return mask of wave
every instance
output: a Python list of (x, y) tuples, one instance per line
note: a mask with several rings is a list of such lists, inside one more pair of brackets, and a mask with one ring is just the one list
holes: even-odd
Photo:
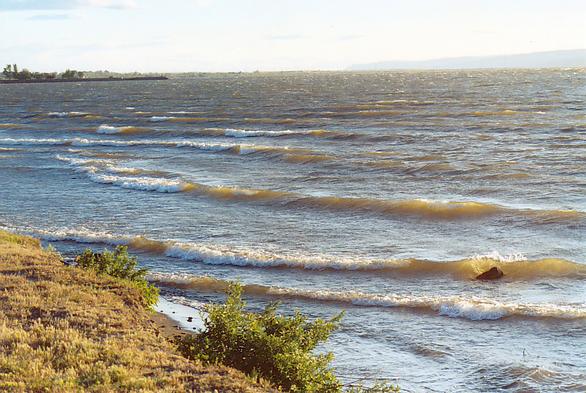
[(126, 134), (144, 132), (149, 130), (141, 127), (129, 126), (111, 126), (106, 124), (102, 124), (97, 128), (96, 132), (100, 134), (122, 134), (122, 133)]
[[(150, 119), (150, 121), (155, 122), (160, 122), (176, 119), (176, 117), (172, 116), (151, 116)], [(144, 113), (142, 112), (135, 112), (138, 113)]]
[(301, 136), (321, 138), (340, 139), (348, 139), (357, 137), (358, 134), (347, 132), (340, 132), (320, 129), (312, 130), (314, 129), (305, 130), (307, 129), (297, 130), (255, 130), (233, 129), (207, 129), (203, 131), (207, 131), (216, 135), (220, 134), (224, 136), (236, 138), (265, 137), (282, 137)]
[(52, 117), (73, 117), (84, 116), (90, 113), (83, 112), (79, 112), (73, 111), (75, 112), (51, 112), (47, 113), (47, 116)]
[[(264, 296), (282, 299), (295, 299), (313, 302), (331, 302), (363, 307), (402, 308), (436, 312), (440, 315), (456, 318), (463, 318), (473, 320), (495, 320), (512, 316), (566, 319), (579, 319), (586, 318), (586, 307), (567, 305), (519, 303), (502, 301), (474, 296), (413, 295), (399, 294), (371, 294), (355, 291), (340, 292), (327, 290), (288, 288), (267, 286), (255, 284), (248, 284), (243, 286), (244, 293), (254, 296)], [(225, 292), (228, 288), (229, 282), (205, 276), (201, 277), (183, 276), (168, 274), (151, 274), (148, 279), (157, 285), (183, 289), (196, 290), (202, 292)]]
[(447, 173), (456, 171), (458, 170), (449, 163), (441, 162), (434, 163), (428, 163), (415, 167), (410, 167), (404, 170), (404, 173), (410, 175), (415, 175), (421, 173)]
[[(73, 158), (60, 155), (56, 155), (56, 159), (66, 162), (73, 166), (76, 171), (85, 173), (93, 181), (97, 183), (108, 184), (112, 184), (124, 188), (148, 191), (155, 191), (167, 193), (178, 192), (182, 191), (189, 185), (180, 181), (165, 179), (161, 177), (167, 174), (162, 171), (154, 171), (136, 168), (115, 166), (110, 160), (91, 159)], [(131, 175), (149, 175), (152, 177), (124, 177), (108, 174), (109, 173)]]
[[(238, 119), (235, 121), (239, 122), (246, 123), (271, 124), (289, 124), (298, 123), (302, 120), (298, 120), (290, 118), (245, 118), (243, 119)], [(306, 120), (308, 119), (304, 120), (302, 121), (308, 121)]]
[(354, 110), (371, 110), (384, 109), (405, 107), (433, 105), (435, 103), (428, 101), (422, 101), (410, 99), (394, 99), (392, 100), (382, 100), (367, 102), (348, 104), (336, 105), (334, 108), (337, 110), (353, 111)]
[(0, 129), (23, 129), (27, 128), (27, 126), (23, 124), (11, 123), (0, 123)]
[(92, 172), (88, 172), (89, 175), (92, 181), (105, 184), (112, 184), (123, 188), (147, 191), (154, 191), (166, 193), (174, 193), (183, 191), (188, 185), (179, 181), (148, 177), (125, 177), (103, 174)]
[(476, 111), (471, 113), (470, 115), (472, 116), (479, 117), (500, 116), (506, 116), (515, 115), (519, 113), (521, 113), (515, 110), (505, 109), (504, 110), (496, 111)]
[(524, 180), (530, 178), (531, 176), (530, 174), (522, 172), (518, 172), (516, 173), (502, 173), (487, 175), (483, 176), (482, 179), (495, 180)]
[(355, 257), (342, 257), (327, 255), (280, 254), (267, 251), (233, 247), (224, 245), (183, 242), (171, 240), (155, 240), (140, 236), (117, 235), (104, 232), (97, 232), (84, 229), (76, 230), (63, 229), (51, 231), (40, 230), (34, 231), (34, 235), (50, 241), (72, 241), (80, 243), (95, 243), (111, 245), (126, 245), (134, 250), (159, 254), (174, 258), (198, 262), (209, 265), (226, 265), (261, 268), (286, 268), (312, 270), (330, 270), (385, 273), (391, 276), (408, 277), (450, 276), (455, 279), (468, 280), (496, 265), (502, 269), (507, 280), (527, 280), (552, 277), (575, 278), (581, 279), (586, 278), (586, 265), (558, 258), (528, 260), (519, 256), (503, 257), (495, 253), (482, 256), (476, 256), (456, 261), (433, 261), (418, 259), (374, 259)]
[(305, 135), (310, 133), (307, 131), (299, 131), (285, 130), (281, 131), (259, 130), (254, 130), (232, 129), (227, 129), (222, 133), (226, 136), (238, 138), (257, 137), (278, 137), (294, 135)]
[(286, 162), (298, 164), (318, 163), (326, 161), (330, 161), (335, 160), (335, 157), (329, 155), (321, 154), (286, 154), (283, 158)]
[(68, 140), (49, 138), (42, 139), (32, 138), (21, 138), (17, 139), (13, 138), (0, 138), (0, 144), (19, 145), (70, 145), (73, 143)]
[(173, 114), (201, 114), (206, 112), (200, 111), (170, 111), (166, 113)]
[[(256, 138), (260, 137), (273, 138), (302, 137), (311, 137), (327, 139), (355, 139), (361, 137), (361, 135), (353, 132), (342, 132), (320, 129), (267, 130), (252, 130), (232, 128), (207, 128), (191, 130), (172, 130), (160, 129), (154, 130), (142, 127), (124, 126), (117, 127), (104, 124), (98, 127), (97, 132), (105, 134), (133, 133), (150, 131), (162, 135), (173, 135), (180, 136), (188, 134), (203, 136), (224, 137), (235, 138), (239, 139), (246, 138)], [(173, 118), (159, 117), (161, 121), (176, 119), (182, 118)]]
[[(235, 124), (273, 124), (277, 125), (282, 124), (297, 124), (301, 125), (305, 124), (307, 125), (317, 122), (312, 119), (273, 118), (239, 118), (217, 117), (187, 117), (177, 116), (155, 115), (148, 118), (152, 122), (163, 122), (186, 123), (206, 123), (221, 122), (225, 123), (227, 122)], [(152, 112), (134, 112), (138, 114), (152, 114)]]
[(233, 187), (209, 186), (195, 183), (191, 183), (184, 191), (197, 193), (223, 200), (244, 201), (263, 201), (267, 203), (288, 207), (303, 208), (315, 208), (327, 210), (356, 212), (375, 213), (391, 216), (413, 216), (430, 219), (448, 220), (481, 218), (510, 212), (507, 208), (496, 205), (477, 202), (453, 202), (431, 201), (422, 199), (404, 200), (386, 200), (329, 196), (310, 196), (284, 191), (249, 189)]
[(226, 152), (241, 155), (245, 155), (261, 153), (274, 154), (311, 153), (311, 150), (298, 148), (255, 145), (240, 144), (220, 143), (204, 143), (185, 140), (115, 140), (75, 138), (70, 139), (40, 138), (23, 138), (19, 139), (11, 138), (0, 138), (0, 144), (21, 145), (49, 145), (80, 146), (84, 147), (93, 146), (110, 146), (114, 147), (123, 146), (154, 146), (184, 148), (193, 148), (198, 150), (216, 152)]
[(47, 117), (54, 118), (77, 118), (94, 119), (98, 119), (102, 117), (99, 115), (89, 113), (87, 112), (71, 111), (69, 112), (50, 112), (46, 114)]
[(369, 105), (365, 109), (351, 110), (347, 111), (331, 112), (322, 113), (322, 115), (326, 115), (328, 119), (329, 118), (376, 118), (380, 117), (384, 118), (402, 115), (408, 113), (402, 110), (394, 109), (388, 109), (388, 107), (373, 107)]
[[(299, 208), (312, 208), (335, 211), (357, 212), (379, 214), (387, 216), (410, 216), (433, 220), (450, 220), (477, 219), (501, 215), (509, 215), (525, 218), (530, 218), (539, 223), (552, 223), (570, 221), (584, 218), (586, 213), (572, 210), (553, 210), (515, 209), (494, 204), (471, 201), (436, 201), (424, 199), (396, 200), (327, 196), (311, 196), (291, 192), (266, 189), (253, 189), (223, 186), (212, 186), (204, 184), (176, 180), (172, 188), (174, 192), (183, 192), (201, 195), (225, 201), (260, 202), (276, 206)], [(104, 177), (96, 172), (95, 168), (91, 167), (82, 171), (92, 174), (90, 178), (97, 182), (148, 191), (156, 191), (169, 192), (167, 188), (133, 186), (133, 182), (126, 178), (117, 179), (112, 176)], [(58, 155), (57, 159), (79, 165), (84, 165), (88, 162), (71, 159), (66, 159)], [(297, 156), (298, 160), (308, 160), (311, 156)], [(315, 156), (316, 160), (324, 157)], [(150, 184), (150, 180), (143, 179)], [(121, 170), (117, 173), (126, 173)]]
[(119, 152), (107, 152), (87, 150), (75, 149), (68, 149), (67, 151), (74, 154), (85, 157), (90, 157), (98, 159), (124, 159), (133, 158), (133, 155), (127, 153)]
[[(158, 116), (152, 116), (148, 119), (152, 122), (162, 122), (187, 123), (210, 122), (222, 122), (229, 121), (232, 119), (226, 118), (221, 118), (199, 117), (188, 117), (166, 116), (167, 115), (162, 116), (156, 115)], [(143, 111), (139, 113), (144, 113)]]

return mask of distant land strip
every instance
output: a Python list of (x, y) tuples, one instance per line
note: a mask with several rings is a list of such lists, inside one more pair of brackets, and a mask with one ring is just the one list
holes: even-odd
[(20, 80), (0, 80), (0, 84), (8, 84), (31, 83), (53, 83), (76, 82), (98, 82), (121, 81), (134, 81), (157, 80), (168, 80), (168, 78), (164, 76), (152, 76), (148, 77), (110, 77), (90, 78), (86, 78), (54, 79), (42, 79)]

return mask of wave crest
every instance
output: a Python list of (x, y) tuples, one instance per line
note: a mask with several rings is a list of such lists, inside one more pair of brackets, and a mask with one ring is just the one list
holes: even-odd
[(96, 232), (82, 229), (76, 230), (36, 231), (35, 234), (46, 240), (59, 241), (73, 241), (81, 243), (98, 243), (112, 245), (126, 245), (135, 250), (159, 254), (175, 258), (194, 261), (210, 265), (226, 265), (263, 268), (287, 268), (313, 270), (334, 270), (385, 273), (394, 276), (428, 277), (433, 276), (450, 276), (455, 279), (473, 279), (479, 274), (494, 266), (500, 267), (505, 272), (505, 279), (522, 280), (549, 277), (586, 278), (586, 265), (558, 258), (551, 258), (535, 260), (528, 260), (520, 258), (503, 258), (497, 255), (477, 256), (456, 261), (433, 261), (418, 259), (392, 259), (382, 260), (354, 257), (341, 257), (321, 255), (277, 254), (262, 250), (257, 250), (213, 244), (188, 243), (169, 240), (161, 241), (139, 236), (129, 236), (115, 235), (103, 232)]
[[(98, 182), (149, 191), (174, 192), (188, 192), (226, 201), (246, 201), (253, 202), (260, 201), (268, 205), (301, 208), (314, 208), (326, 210), (369, 213), (380, 214), (390, 216), (410, 216), (433, 220), (451, 220), (476, 219), (500, 215), (509, 215), (537, 220), (542, 223), (554, 223), (582, 219), (586, 216), (584, 212), (569, 210), (549, 210), (515, 209), (494, 204), (472, 201), (435, 201), (423, 199), (397, 200), (328, 196), (315, 196), (300, 194), (294, 192), (265, 189), (252, 189), (224, 186), (211, 186), (194, 182), (174, 181), (159, 179), (164, 186), (172, 182), (174, 186), (158, 188), (147, 186), (132, 186), (137, 182), (127, 178), (116, 179), (115, 177), (101, 175), (92, 167), (85, 167), (80, 170), (89, 173), (91, 179)], [(330, 157), (315, 155), (287, 155), (284, 159), (291, 159), (298, 163), (319, 160), (326, 160)], [(58, 155), (57, 159), (68, 162), (73, 165), (88, 166), (89, 160), (69, 159)], [(109, 170), (115, 173), (133, 173), (128, 169), (122, 170)], [(153, 184), (156, 180), (150, 179), (142, 179), (144, 183)], [(134, 173), (147, 173), (148, 171), (134, 168)], [(110, 169), (115, 166), (106, 164)], [(256, 153), (263, 151), (254, 149)], [(212, 145), (212, 149), (218, 148)]]
[(100, 134), (125, 134), (138, 133), (147, 131), (147, 129), (139, 127), (131, 126), (111, 126), (106, 124), (102, 124), (97, 128), (96, 132)]
[[(440, 315), (456, 318), (463, 318), (471, 320), (494, 320), (512, 316), (545, 318), (574, 319), (586, 318), (586, 307), (569, 305), (518, 303), (501, 301), (494, 299), (477, 297), (432, 295), (381, 294), (371, 294), (354, 291), (338, 292), (325, 290), (272, 287), (255, 284), (243, 285), (244, 293), (254, 296), (264, 296), (285, 299), (296, 299), (313, 302), (332, 302), (364, 307), (399, 308), (405, 308), (427, 312), (436, 312)], [(229, 282), (206, 276), (197, 277), (189, 276), (184, 277), (171, 274), (151, 274), (149, 279), (156, 284), (161, 286), (192, 290), (196, 290), (200, 292), (226, 292)]]

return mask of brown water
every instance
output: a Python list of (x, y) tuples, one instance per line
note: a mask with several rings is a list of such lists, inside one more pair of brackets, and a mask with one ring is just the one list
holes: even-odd
[[(336, 372), (344, 381), (376, 376), (397, 381), (405, 391), (585, 391), (586, 383), (586, 70), (453, 71), (431, 72), (228, 74), (164, 81), (0, 86), (0, 226), (40, 236), (65, 253), (126, 243), (150, 269), (168, 300), (199, 307), (202, 303), (220, 300), (227, 280), (241, 280), (253, 310), (278, 298), (285, 313), (298, 308), (309, 315), (325, 317), (347, 309), (342, 327), (323, 349), (334, 351)], [(499, 283), (474, 281), (474, 276), (496, 265), (506, 273)]]

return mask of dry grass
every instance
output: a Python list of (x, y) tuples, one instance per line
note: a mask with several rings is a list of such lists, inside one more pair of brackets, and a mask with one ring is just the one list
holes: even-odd
[(191, 362), (177, 354), (173, 345), (163, 338), (152, 319), (152, 314), (142, 307), (140, 295), (136, 289), (114, 279), (97, 275), (90, 271), (64, 266), (58, 256), (43, 250), (37, 240), (0, 231), (0, 391), (55, 392), (76, 391), (109, 392), (116, 391), (260, 392), (269, 389), (256, 386), (237, 371), (223, 367), (210, 367)]

